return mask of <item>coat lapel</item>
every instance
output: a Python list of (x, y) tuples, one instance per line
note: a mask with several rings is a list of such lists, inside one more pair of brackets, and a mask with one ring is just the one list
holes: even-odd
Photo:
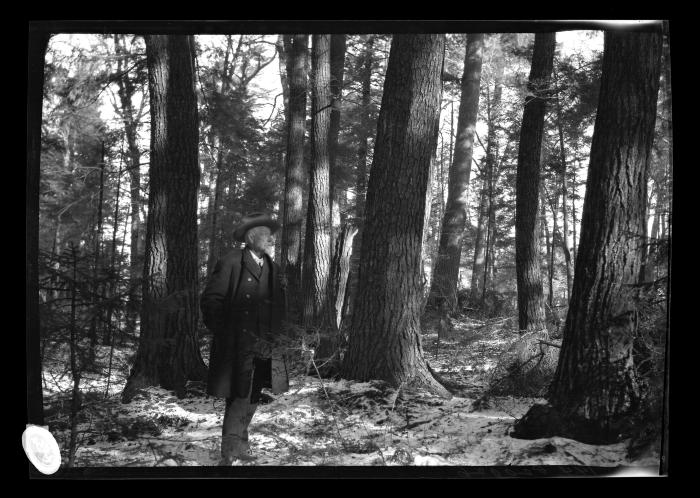
[(245, 248), (244, 253), (244, 264), (250, 273), (258, 280), (260, 276), (262, 269), (255, 261), (251, 255), (249, 250)]

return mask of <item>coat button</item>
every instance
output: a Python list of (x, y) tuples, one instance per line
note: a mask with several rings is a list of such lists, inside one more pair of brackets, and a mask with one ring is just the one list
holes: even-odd
[(248, 294), (246, 294), (246, 298), (250, 298), (250, 295)]
[(248, 277), (247, 280), (247, 281), (251, 282), (249, 281), (252, 281), (252, 278)]
[(242, 332), (247, 332), (247, 329), (243, 328), (245, 329), (242, 329)]
[(244, 314), (247, 315), (250, 313), (247, 311), (245, 311)]

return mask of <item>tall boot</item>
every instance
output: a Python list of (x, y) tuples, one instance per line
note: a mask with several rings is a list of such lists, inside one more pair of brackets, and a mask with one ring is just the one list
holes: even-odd
[(248, 398), (228, 398), (227, 402), (222, 431), (221, 454), (221, 460), (219, 464), (227, 466), (232, 464), (234, 459), (249, 461), (254, 459), (250, 453), (248, 438), (248, 426), (257, 405), (251, 405)]

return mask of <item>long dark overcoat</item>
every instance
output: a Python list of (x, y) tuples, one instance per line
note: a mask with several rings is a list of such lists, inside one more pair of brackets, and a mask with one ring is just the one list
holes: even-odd
[(219, 397), (246, 397), (250, 394), (254, 368), (253, 356), (271, 357), (271, 389), (276, 394), (289, 390), (288, 373), (284, 344), (280, 339), (285, 337), (282, 325), (285, 316), (285, 298), (279, 266), (266, 254), (263, 269), (255, 262), (247, 249), (234, 249), (218, 261), (202, 295), (200, 304), (204, 323), (214, 335), (210, 357), (207, 393)]

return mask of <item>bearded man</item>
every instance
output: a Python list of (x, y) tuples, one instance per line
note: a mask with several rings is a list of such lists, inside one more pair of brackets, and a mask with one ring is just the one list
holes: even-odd
[(278, 394), (289, 390), (287, 362), (285, 355), (285, 335), (282, 325), (285, 315), (284, 280), (279, 267), (267, 252), (274, 244), (274, 233), (280, 228), (276, 220), (264, 213), (252, 213), (243, 217), (233, 233), (237, 242), (246, 242), (243, 249), (234, 249), (218, 261), (201, 297), (201, 308), (204, 323), (214, 336), (211, 350), (207, 388), (207, 394), (227, 399), (223, 423), (220, 465), (231, 465), (235, 460), (248, 461), (255, 459), (250, 450), (248, 428), (261, 398), (262, 387), (271, 388), (273, 393)]

